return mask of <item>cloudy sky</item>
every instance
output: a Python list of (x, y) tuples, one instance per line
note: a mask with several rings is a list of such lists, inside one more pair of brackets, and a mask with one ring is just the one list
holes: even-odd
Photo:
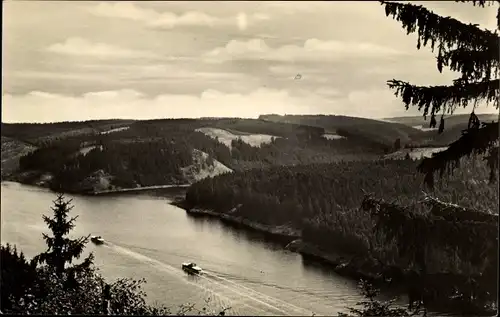
[[(405, 111), (400, 99), (396, 98), (386, 85), (388, 79), (396, 78), (423, 85), (448, 83), (458, 75), (448, 72), (441, 74), (437, 71), (433, 53), (427, 47), (417, 52), (415, 35), (406, 35), (399, 22), (385, 16), (384, 8), (376, 2), (158, 2), (10, 1), (3, 2), (2, 93), (2, 122), (42, 122), (110, 118), (149, 118), (223, 116), (254, 117), (266, 113), (291, 114), (337, 114), (376, 118), (419, 114), (415, 111)], [(477, 9), (470, 4), (443, 2), (425, 2), (425, 6), (442, 15), (451, 16), (495, 30), (496, 8)], [(483, 107), (480, 112), (493, 112), (492, 108)]]

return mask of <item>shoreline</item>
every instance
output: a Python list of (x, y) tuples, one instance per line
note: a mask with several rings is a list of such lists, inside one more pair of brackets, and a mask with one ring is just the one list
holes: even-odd
[(126, 188), (117, 187), (109, 190), (92, 190), (80, 189), (64, 188), (60, 190), (56, 190), (50, 186), (49, 182), (41, 180), (35, 181), (31, 181), (18, 177), (13, 177), (10, 175), (1, 179), (2, 183), (6, 182), (15, 183), (27, 186), (46, 189), (50, 192), (86, 196), (105, 196), (124, 195), (122, 196), (131, 195), (136, 195), (147, 194), (153, 192), (172, 192), (181, 191), (183, 195), (191, 184), (173, 184)]
[(370, 280), (374, 282), (379, 281), (379, 277), (374, 274), (360, 270), (354, 270), (350, 263), (359, 258), (354, 255), (350, 255), (323, 251), (311, 244), (303, 241), (301, 233), (299, 229), (294, 229), (283, 226), (277, 227), (261, 224), (245, 219), (241, 217), (223, 213), (219, 213), (209, 209), (197, 208), (188, 208), (185, 201), (180, 199), (170, 202), (170, 204), (185, 210), (186, 213), (195, 217), (203, 217), (216, 218), (223, 222), (231, 224), (244, 229), (258, 232), (283, 242), (285, 250), (296, 253), (313, 260), (324, 263), (332, 267), (335, 272), (341, 275), (348, 276), (357, 279), (361, 278)]
[(260, 232), (277, 238), (289, 240), (288, 243), (301, 237), (301, 233), (298, 229), (290, 228), (286, 226), (277, 227), (258, 223), (241, 217), (228, 214), (224, 214), (218, 213), (212, 210), (195, 208), (186, 209), (185, 203), (178, 200), (170, 203), (170, 204), (185, 210), (187, 214), (194, 216), (216, 218), (224, 222), (250, 230)]
[[(166, 203), (184, 210), (189, 215), (195, 217), (205, 217), (216, 218), (220, 221), (233, 226), (237, 230), (246, 230), (258, 232), (277, 242), (281, 242), (285, 250), (299, 254), (305, 258), (315, 262), (323, 263), (331, 267), (334, 272), (342, 276), (356, 280), (363, 279), (369, 280), (373, 285), (383, 290), (401, 290), (407, 288), (407, 284), (396, 271), (400, 269), (390, 267), (383, 269), (369, 262), (368, 257), (350, 254), (342, 254), (331, 251), (322, 250), (317, 246), (301, 240), (301, 230), (284, 226), (279, 227), (261, 224), (230, 213), (236, 211), (237, 207), (232, 209), (229, 214), (217, 212), (213, 210), (199, 207), (190, 208), (185, 200), (186, 187), (180, 186), (178, 187), (169, 187), (170, 190), (174, 189), (179, 191), (166, 196), (170, 199)], [(161, 188), (135, 191), (131, 190), (110, 192), (103, 194), (63, 190), (63, 193), (86, 196), (133, 195), (151, 195), (151, 191), (161, 192)], [(427, 306), (434, 311), (448, 314), (453, 313), (457, 303), (438, 301)], [(39, 188), (43, 188), (55, 193), (47, 184), (35, 184), (2, 178), (1, 183), (10, 182)], [(493, 315), (489, 312), (482, 311), (474, 315), (479, 316)], [(154, 196), (165, 196), (165, 187), (162, 192)], [(400, 292), (405, 297), (405, 290)]]
[[(366, 256), (350, 254), (343, 254), (332, 251), (322, 250), (317, 246), (302, 240), (301, 233), (298, 229), (286, 231), (273, 229), (269, 226), (264, 225), (239, 217), (217, 212), (213, 210), (200, 208), (201, 207), (190, 208), (187, 204), (184, 199), (178, 199), (169, 203), (184, 210), (187, 214), (197, 217), (203, 217), (218, 218), (220, 221), (233, 224), (245, 230), (257, 231), (275, 239), (284, 239), (288, 241), (283, 249), (299, 254), (306, 259), (324, 264), (331, 267), (334, 272), (340, 275), (351, 279), (358, 280), (362, 279), (367, 280), (373, 285), (383, 291), (396, 291), (402, 296), (407, 296), (407, 290), (410, 285), (408, 280), (404, 276), (403, 269), (393, 266), (381, 267), (373, 262)], [(436, 298), (430, 303), (426, 307), (434, 313), (449, 315), (462, 313), (459, 307), (460, 303), (456, 302), (451, 298)], [(489, 308), (480, 308), (472, 316), (492, 316), (495, 312)], [(427, 278), (434, 279), (440, 279), (441, 273), (434, 273), (427, 276)]]

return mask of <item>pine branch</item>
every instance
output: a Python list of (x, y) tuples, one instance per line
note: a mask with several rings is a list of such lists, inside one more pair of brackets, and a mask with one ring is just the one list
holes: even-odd
[[(442, 109), (449, 105), (448, 111), (452, 113), (455, 106), (461, 105), (466, 108), (470, 101), (486, 100), (488, 102), (497, 101), (500, 82), (498, 79), (489, 81), (470, 83), (465, 83), (458, 80), (451, 86), (414, 86), (407, 82), (393, 79), (388, 82), (388, 86), (392, 89), (396, 89), (395, 94), (397, 97), (401, 96), (408, 111), (410, 105), (417, 106), (419, 111), (423, 109), (425, 117), (429, 112), (433, 114), (438, 112)], [(498, 108), (498, 104), (495, 106)]]
[(426, 175), (426, 182), (431, 188), (433, 183), (433, 176), (434, 172), (439, 171), (442, 173), (447, 170), (452, 170), (458, 166), (458, 163), (461, 158), (473, 154), (484, 154), (487, 150), (492, 150), (492, 161), (496, 161), (497, 164), (489, 165), (493, 172), (498, 168), (498, 148), (499, 127), (498, 122), (484, 123), (481, 128), (465, 130), (460, 138), (454, 142), (445, 150), (437, 153), (433, 153), (431, 158), (425, 158), (418, 167), (418, 170)]
[(423, 203), (431, 207), (430, 214), (440, 217), (448, 221), (459, 221), (463, 222), (467, 221), (476, 222), (483, 222), (495, 226), (498, 222), (498, 215), (471, 209), (460, 206), (455, 204), (444, 202), (424, 192), (425, 198), (423, 201)]
[(430, 39), (431, 48), (433, 51), (436, 43), (443, 49), (466, 48), (473, 50), (485, 50), (498, 51), (498, 45), (499, 39), (497, 34), (487, 30), (482, 30), (476, 25), (463, 23), (451, 17), (442, 17), (423, 7), (411, 4), (381, 1), (381, 5), (385, 5), (386, 16), (391, 16), (402, 23), (408, 34), (418, 32), (418, 42), (417, 47), (419, 50), (421, 45), (427, 46)]
[[(497, 4), (500, 4), (500, 1), (498, 0), (491, 1), (479, 0), (455, 0), (455, 2), (462, 2), (460, 3), (468, 2), (468, 3), (472, 2), (472, 3), (475, 7), (476, 5), (480, 7), (484, 8), (486, 4), (489, 6)], [(500, 31), (500, 6), (497, 10), (497, 17), (496, 15), (497, 21), (497, 27)]]
[(449, 67), (453, 71), (462, 72), (462, 79), (468, 81), (490, 80), (498, 77), (500, 65), (500, 52), (497, 45), (497, 50), (472, 50), (465, 48), (461, 48), (438, 54), (437, 59), (437, 65), (439, 72), (442, 72), (443, 66)]
[(475, 6), (478, 6), (483, 8), (487, 5), (489, 6), (497, 4), (500, 4), (500, 0), (455, 0), (455, 2), (460, 3), (472, 3), (474, 7)]

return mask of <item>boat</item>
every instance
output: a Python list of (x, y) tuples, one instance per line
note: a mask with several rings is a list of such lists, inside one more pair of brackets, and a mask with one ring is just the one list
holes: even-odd
[(182, 269), (189, 274), (197, 275), (202, 273), (202, 269), (194, 263), (192, 262), (188, 262), (190, 263), (182, 263)]
[(104, 239), (100, 236), (92, 236), (90, 239), (94, 244), (99, 245), (100, 245), (104, 244)]

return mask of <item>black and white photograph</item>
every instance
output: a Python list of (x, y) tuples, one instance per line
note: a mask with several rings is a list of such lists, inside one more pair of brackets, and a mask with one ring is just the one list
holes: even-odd
[(0, 315), (303, 316), (367, 317), (372, 316), (494, 316), (498, 314), (499, 218), (500, 1), (148, 1), (6, 0), (2, 2), (1, 199), (0, 218)]

